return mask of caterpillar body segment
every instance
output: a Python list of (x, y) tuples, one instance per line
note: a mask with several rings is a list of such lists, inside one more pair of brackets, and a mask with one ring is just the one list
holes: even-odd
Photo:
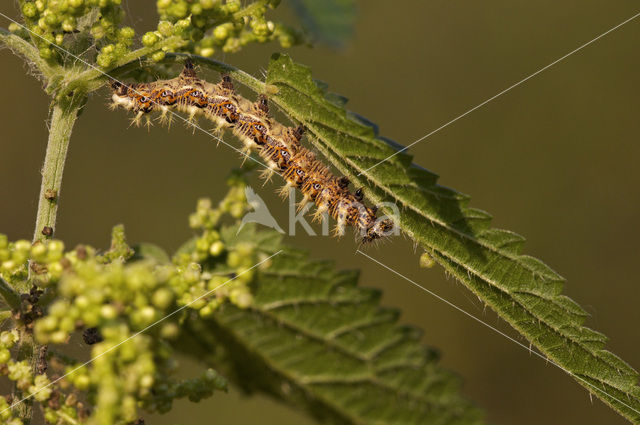
[(268, 166), (261, 176), (267, 180), (275, 173), (280, 174), (287, 183), (279, 190), (281, 197), (287, 197), (291, 187), (301, 190), (303, 197), (298, 207), (302, 208), (311, 201), (317, 206), (313, 220), (319, 220), (326, 212), (336, 220), (334, 235), (343, 236), (346, 226), (353, 226), (359, 230), (364, 244), (388, 235), (395, 228), (391, 219), (378, 219), (375, 208), (368, 207), (363, 202), (364, 195), (362, 187), (353, 193), (349, 189), (349, 180), (345, 177), (337, 177), (309, 150), (300, 143), (305, 131), (303, 126), (292, 127), (283, 125), (269, 116), (268, 97), (261, 95), (253, 102), (235, 93), (233, 83), (228, 75), (224, 75), (219, 83), (213, 84), (199, 78), (192, 64), (188, 61), (179, 76), (173, 79), (127, 85), (115, 81), (111, 83), (113, 108), (122, 107), (135, 113), (133, 120), (137, 125), (143, 116), (148, 117), (151, 112), (159, 112), (159, 122), (170, 124), (174, 109), (186, 114), (189, 121), (200, 115), (215, 124), (217, 131), (228, 129), (243, 142), (245, 154), (256, 151)]

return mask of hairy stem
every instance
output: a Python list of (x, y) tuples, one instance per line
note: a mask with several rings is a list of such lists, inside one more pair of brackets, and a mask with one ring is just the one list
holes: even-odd
[[(79, 111), (86, 101), (86, 93), (71, 93), (70, 96), (54, 99), (51, 105), (51, 119), (47, 147), (44, 164), (42, 171), (42, 179), (33, 242), (43, 241), (53, 236), (57, 214), (59, 193), (61, 189), (62, 177), (72, 130)], [(25, 326), (21, 326), (18, 352), (17, 361), (28, 361), (34, 374), (41, 373), (40, 354), (43, 347), (34, 340), (32, 331)], [(33, 402), (31, 398), (27, 398), (22, 391), (14, 387), (13, 398), (16, 404), (14, 408), (22, 423), (27, 425), (31, 422)], [(23, 289), (28, 292), (28, 287)]]
[(50, 129), (44, 165), (42, 171), (42, 178), (36, 222), (33, 241), (42, 241), (52, 237), (54, 232), (62, 180), (63, 171), (67, 154), (70, 136), (78, 113), (86, 98), (85, 94), (75, 94), (68, 98), (54, 100), (51, 106), (51, 116)]
[(29, 64), (36, 68), (36, 70), (46, 79), (48, 79), (56, 72), (45, 60), (41, 58), (38, 49), (28, 42), (20, 37), (10, 32), (3, 28), (0, 28), (0, 43), (8, 47), (11, 51), (27, 60)]

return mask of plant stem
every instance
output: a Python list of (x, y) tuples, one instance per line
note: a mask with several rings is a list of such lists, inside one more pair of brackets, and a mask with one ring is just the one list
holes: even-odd
[[(71, 93), (70, 96), (53, 99), (51, 106), (51, 119), (47, 147), (44, 164), (42, 171), (42, 180), (33, 242), (43, 241), (53, 235), (57, 214), (58, 202), (61, 186), (64, 166), (66, 159), (71, 133), (80, 108), (84, 105), (86, 98), (85, 93)], [(43, 347), (34, 340), (32, 330), (22, 326), (20, 330), (20, 336), (17, 361), (28, 361), (34, 374), (38, 374), (40, 353)], [(18, 389), (14, 388), (14, 403), (18, 402), (14, 409), (24, 425), (31, 423), (33, 399), (25, 397), (24, 393)], [(23, 289), (28, 291), (28, 287)]]
[(0, 27), (0, 44), (4, 44), (15, 53), (25, 58), (29, 64), (33, 65), (45, 79), (48, 79), (55, 74), (55, 70), (43, 59), (40, 56), (38, 49), (17, 35), (13, 34), (5, 29)]
[(86, 98), (84, 94), (72, 94), (71, 98), (59, 99), (54, 99), (51, 106), (51, 116), (50, 129), (44, 165), (42, 171), (42, 178), (36, 222), (33, 241), (42, 241), (53, 236), (55, 226), (63, 173), (71, 132), (79, 111)]

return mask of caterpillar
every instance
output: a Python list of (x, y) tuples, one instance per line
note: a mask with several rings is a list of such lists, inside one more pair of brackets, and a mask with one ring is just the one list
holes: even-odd
[(291, 127), (281, 124), (269, 116), (269, 107), (266, 95), (261, 95), (253, 102), (236, 93), (231, 78), (223, 73), (220, 83), (215, 84), (199, 79), (192, 63), (186, 60), (182, 73), (176, 78), (145, 83), (124, 84), (115, 80), (111, 81), (113, 108), (122, 107), (134, 113), (133, 123), (139, 124), (142, 117), (153, 112), (159, 112), (159, 121), (170, 125), (174, 109), (187, 114), (190, 122), (197, 116), (203, 116), (213, 122), (219, 130), (230, 129), (243, 143), (245, 156), (255, 150), (268, 166), (262, 177), (268, 180), (275, 173), (280, 174), (287, 183), (279, 190), (282, 197), (287, 197), (290, 188), (298, 188), (303, 195), (299, 208), (312, 201), (317, 207), (313, 218), (318, 221), (326, 211), (337, 223), (334, 229), (334, 235), (343, 236), (346, 226), (354, 226), (360, 233), (363, 243), (368, 243), (389, 235), (394, 228), (394, 222), (388, 218), (377, 218), (377, 208), (366, 206), (363, 202), (364, 195), (362, 188), (351, 192), (349, 188), (350, 182), (346, 177), (337, 177), (308, 149), (300, 143), (305, 130), (303, 126)]

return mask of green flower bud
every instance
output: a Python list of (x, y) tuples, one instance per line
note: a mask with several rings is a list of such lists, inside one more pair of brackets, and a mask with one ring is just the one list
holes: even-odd
[(145, 46), (150, 47), (152, 46), (159, 41), (159, 39), (157, 35), (153, 32), (147, 32), (142, 38), (142, 42)]
[(175, 323), (167, 323), (163, 324), (160, 332), (161, 336), (166, 339), (173, 339), (177, 337), (179, 335), (180, 329)]
[(158, 62), (162, 61), (165, 57), (165, 52), (163, 51), (159, 51), (152, 54), (151, 59), (156, 62)]
[(162, 288), (155, 291), (152, 297), (152, 303), (158, 308), (163, 310), (169, 307), (173, 301), (173, 293), (169, 290), (165, 288)]
[(86, 390), (90, 387), (91, 382), (90, 378), (86, 375), (82, 374), (78, 376), (77, 376), (73, 379), (75, 387), (80, 390)]
[(215, 52), (215, 50), (216, 49), (208, 47), (210, 48), (205, 48), (201, 49), (200, 54), (201, 56), (206, 57), (211, 57)]
[(225, 5), (224, 9), (227, 13), (232, 14), (239, 11), (241, 9), (242, 5), (240, 1), (238, 0), (228, 0)]
[(5, 348), (10, 349), (18, 340), (19, 339), (19, 335), (18, 330), (14, 329), (10, 331), (3, 331), (0, 335), (0, 343), (4, 349)]
[(74, 17), (66, 17), (62, 23), (62, 27), (63, 31), (68, 32), (73, 32), (76, 28), (76, 21)]
[(104, 304), (100, 309), (100, 313), (103, 318), (108, 320), (115, 319), (118, 315), (118, 314), (117, 310), (113, 306), (109, 304)]
[(212, 243), (209, 248), (209, 254), (214, 257), (215, 257), (219, 255), (224, 251), (225, 247), (224, 243), (220, 241), (215, 241), (217, 242)]
[(0, 364), (6, 364), (11, 358), (11, 354), (8, 348), (1, 348), (0, 351)]
[(39, 13), (35, 4), (31, 2), (28, 2), (23, 5), (22, 12), (25, 17), (29, 18), (33, 18)]
[(219, 0), (201, 0), (200, 3), (200, 4), (203, 9), (211, 9), (215, 6), (218, 6), (220, 2)]
[(226, 39), (229, 35), (229, 31), (232, 27), (232, 25), (227, 23), (227, 24), (220, 25), (216, 27), (213, 31), (213, 35), (216, 39), (221, 40), (221, 41)]
[(29, 387), (29, 393), (33, 395), (34, 399), (41, 402), (48, 400), (52, 393), (53, 389), (49, 386), (50, 382), (46, 375), (42, 374), (36, 376), (33, 385)]
[(56, 331), (51, 334), (50, 339), (51, 343), (56, 344), (62, 344), (66, 342), (68, 335), (66, 332), (62, 331)]
[(245, 288), (239, 288), (231, 291), (229, 299), (230, 299), (232, 303), (242, 309), (247, 308), (253, 303), (253, 297), (249, 291)]
[(173, 33), (173, 25), (168, 21), (160, 21), (157, 28), (161, 35), (167, 37), (172, 35)]
[(191, 14), (194, 15), (198, 15), (202, 14), (203, 10), (202, 6), (199, 3), (195, 3), (191, 5)]
[(129, 27), (123, 27), (118, 30), (118, 33), (121, 39), (131, 39), (135, 36), (135, 32), (133, 28)]

